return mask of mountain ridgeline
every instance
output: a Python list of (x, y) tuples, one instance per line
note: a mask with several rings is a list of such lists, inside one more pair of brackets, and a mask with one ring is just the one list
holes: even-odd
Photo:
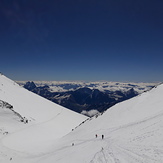
[(50, 87), (48, 85), (42, 86), (38, 86), (33, 82), (27, 82), (23, 87), (49, 100), (67, 108), (76, 112), (81, 113), (85, 110), (85, 114), (90, 111), (93, 110), (97, 110), (98, 112), (102, 112), (119, 102), (126, 100), (138, 95), (139, 93), (132, 88), (128, 90), (124, 91), (117, 90), (115, 91), (108, 91), (110, 90), (105, 91), (101, 91), (97, 89), (91, 89), (87, 87), (75, 87), (77, 88), (71, 91), (57, 92), (51, 91)]
[[(56, 100), (61, 102), (66, 99), (73, 98), (73, 101), (80, 106), (90, 106), (95, 103), (93, 101), (104, 103), (108, 100), (107, 102), (113, 103), (114, 101), (123, 100), (123, 96), (126, 98), (136, 90), (140, 95), (112, 106), (111, 108), (102, 113), (90, 118), (65, 108), (23, 88), (13, 81), (3, 75), (0, 75), (0, 162), (7, 163), (66, 163), (97, 163), (101, 162), (128, 163), (163, 163), (163, 124), (163, 84), (158, 85), (149, 91), (149, 84), (145, 84), (141, 83), (141, 86), (134, 85), (132, 89), (123, 89), (132, 85), (127, 84), (116, 84), (114, 88), (108, 85), (107, 90), (103, 91), (102, 90), (103, 85), (100, 83), (97, 85), (99, 89), (95, 89), (95, 87), (86, 87), (85, 83), (83, 84), (85, 87), (79, 87), (73, 90), (68, 82), (58, 82), (60, 83), (46, 86), (42, 84), (40, 89), (37, 83), (27, 82), (28, 88), (36, 90), (40, 93), (46, 92), (45, 94), (52, 98), (52, 92)], [(65, 84), (69, 91), (63, 91), (62, 87), (60, 87)], [(108, 87), (111, 87), (112, 91), (109, 91)], [(54, 90), (61, 90), (60, 93), (56, 91)], [(119, 89), (115, 89), (116, 85)], [(141, 91), (145, 93), (140, 94)]]

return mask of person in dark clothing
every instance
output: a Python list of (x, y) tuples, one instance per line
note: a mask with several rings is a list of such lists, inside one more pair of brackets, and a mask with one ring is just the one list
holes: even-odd
[(97, 139), (97, 134), (95, 136)]
[(104, 135), (102, 135), (102, 139), (104, 139)]

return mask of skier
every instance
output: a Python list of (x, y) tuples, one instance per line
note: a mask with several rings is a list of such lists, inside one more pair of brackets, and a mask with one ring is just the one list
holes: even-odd
[(104, 139), (104, 135), (102, 135), (102, 139)]
[(95, 136), (97, 139), (97, 134)]

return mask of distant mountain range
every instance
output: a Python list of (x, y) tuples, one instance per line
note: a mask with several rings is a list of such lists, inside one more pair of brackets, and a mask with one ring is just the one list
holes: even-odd
[[(27, 90), (5, 76), (0, 74), (0, 162), (7, 163), (55, 163), (97, 163), (101, 162), (128, 163), (163, 163), (163, 124), (163, 84), (158, 85), (152, 89), (141, 94), (135, 97), (117, 104), (113, 106), (104, 112), (90, 118), (72, 111), (50, 101)], [(109, 95), (109, 90), (104, 91), (89, 87), (84, 86), (70, 91), (69, 89), (64, 93), (73, 91), (72, 95), (76, 101), (81, 105), (85, 105), (93, 103), (92, 99), (96, 99), (100, 101), (105, 101), (104, 95), (105, 93)], [(119, 88), (119, 93), (114, 90), (117, 100), (123, 95), (127, 96), (137, 88), (135, 87), (127, 89)], [(32, 89), (38, 89), (39, 85), (29, 82), (27, 85)], [(44, 89), (48, 92), (55, 93), (50, 86), (44, 86)], [(53, 85), (56, 89), (57, 85)], [(148, 87), (144, 87), (143, 91)], [(61, 99), (59, 95), (57, 99)], [(40, 91), (44, 90), (41, 87)]]
[(42, 82), (44, 83), (38, 82), (29, 81), (25, 83), (19, 82), (22, 85), (27, 89), (49, 100), (67, 108), (76, 112), (84, 114), (88, 116), (92, 116), (97, 113), (105, 111), (105, 110), (119, 102), (129, 99), (145, 91), (149, 90), (155, 86), (156, 85), (154, 83), (150, 84), (140, 83), (135, 84), (135, 83), (130, 84), (130, 83), (105, 82), (84, 83), (80, 82), (74, 83), (76, 82), (70, 82), (60, 83)]

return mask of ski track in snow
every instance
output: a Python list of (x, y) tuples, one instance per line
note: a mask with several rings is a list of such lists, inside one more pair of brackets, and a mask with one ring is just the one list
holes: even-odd
[[(117, 142), (113, 139), (109, 137), (107, 139), (107, 137), (103, 140), (86, 139), (80, 140), (76, 140), (76, 142), (75, 146), (79, 146), (83, 144), (87, 144), (89, 142), (95, 143), (101, 141), (104, 146), (96, 153), (95, 154), (89, 162), (90, 163), (162, 163), (163, 161), (160, 157), (160, 161), (158, 161), (157, 157), (156, 159), (152, 158), (149, 156), (148, 155), (149, 152), (153, 152), (154, 151), (154, 147), (146, 147), (146, 149), (140, 145), (135, 146), (131, 144), (130, 145), (122, 140)], [(124, 130), (130, 128), (132, 128), (136, 126), (151, 120), (155, 118), (154, 117), (146, 120), (139, 122), (141, 123), (135, 122), (135, 124), (130, 124), (116, 129), (109, 134), (114, 134), (114, 132), (119, 132), (120, 130)], [(56, 152), (60, 150), (60, 151), (65, 150), (70, 148), (69, 146), (60, 148), (59, 150), (58, 148)], [(10, 160), (11, 157), (8, 156), (1, 152), (1, 156), (2, 155), (8, 159), (6, 160)], [(141, 136), (139, 136), (139, 142), (141, 139), (145, 139), (144, 134)], [(132, 141), (135, 141), (135, 139), (131, 137)], [(145, 126), (145, 128), (148, 128), (150, 126)], [(146, 136), (149, 136), (150, 132), (149, 134), (148, 132)], [(144, 153), (145, 149), (147, 153), (147, 154)], [(156, 122), (155, 124), (151, 124), (154, 126), (155, 126)], [(51, 154), (50, 155), (54, 152), (52, 152), (47, 155)], [(158, 115), (161, 117), (162, 117), (162, 115)], [(163, 152), (162, 155), (163, 157)]]
[[(90, 161), (88, 159), (88, 163), (162, 163), (163, 161), (163, 148), (161, 148), (154, 146), (143, 146), (141, 145), (141, 141), (145, 140), (153, 136), (155, 132), (157, 132), (154, 127), (162, 123), (163, 125), (163, 113), (159, 114), (151, 117), (148, 117), (138, 122), (136, 122), (115, 128), (109, 131), (105, 131), (105, 135), (110, 135), (103, 140), (99, 139), (101, 138), (95, 139), (97, 138), (91, 139), (76, 139), (75, 142), (75, 146), (80, 148), (81, 145), (89, 143), (97, 143), (97, 145), (101, 146), (98, 152), (96, 152)], [(10, 157), (9, 155), (7, 156), (3, 150), (7, 147), (3, 146), (5, 147), (0, 152), (0, 156), (1, 154), (2, 158), (6, 158), (5, 163), (7, 162), (6, 160), (11, 161), (10, 159), (15, 156), (16, 157), (17, 150), (16, 152), (11, 149), (8, 150), (11, 151)], [(52, 154), (57, 156), (57, 152), (65, 150), (69, 150), (70, 146), (69, 147), (68, 145), (56, 150), (56, 155), (52, 151), (43, 155), (41, 160), (52, 155)], [(53, 118), (43, 122), (34, 125), (40, 125), (44, 123), (46, 123), (56, 118), (62, 113), (62, 109), (60, 113), (59, 113), (54, 117)], [(125, 139), (123, 138), (127, 135), (125, 135), (125, 131), (129, 131), (129, 135), (130, 136)], [(135, 134), (134, 133), (132, 137), (132, 131), (136, 133), (138, 129), (140, 131), (137, 135)], [(118, 133), (124, 133), (121, 139), (121, 135), (117, 134)], [(147, 130), (152, 127), (154, 129), (149, 131)], [(163, 129), (162, 127), (160, 133), (162, 132), (163, 134)], [(134, 142), (138, 142), (138, 144), (136, 143)], [(20, 132), (20, 129), (19, 131), (16, 132)], [(23, 153), (20, 154), (23, 155)], [(153, 157), (150, 156), (152, 155)]]
[[(0, 163), (74, 163), (163, 163), (163, 122), (162, 99), (163, 85), (156, 89), (154, 89), (150, 92), (135, 98), (127, 103), (123, 103), (112, 109), (108, 110), (107, 114), (101, 116), (95, 119), (95, 118), (83, 124), (72, 132), (67, 132), (57, 139), (53, 139), (53, 135), (51, 138), (51, 133), (56, 136), (58, 131), (58, 127), (54, 132), (49, 132), (58, 121), (59, 125), (63, 121), (67, 123), (71, 119), (66, 119), (65, 113), (63, 109), (57, 110), (55, 116), (52, 114), (47, 114), (48, 118), (38, 117), (36, 111), (34, 117), (39, 120), (23, 127), (15, 122), (12, 126), (13, 119), (8, 122), (7, 115), (6, 117), (6, 122), (1, 119), (2, 125), (0, 129), (0, 134), (4, 133), (8, 129), (12, 129), (13, 125), (16, 128), (7, 135), (2, 135), (0, 138)], [(26, 110), (21, 111), (21, 106), (17, 100), (15, 103), (19, 112), (19, 108), (22, 113), (26, 113)], [(9, 90), (11, 101), (14, 101), (14, 97)], [(28, 136), (32, 136), (32, 140), (23, 140), (28, 138)], [(63, 129), (66, 130), (69, 125), (65, 124)], [(43, 114), (42, 115), (46, 114), (47, 112), (41, 109)], [(102, 134), (104, 134), (104, 139), (100, 139)], [(6, 90), (8, 90), (8, 85), (6, 85)], [(96, 139), (95, 134), (99, 134)], [(24, 114), (26, 115), (33, 116), (31, 114)], [(18, 148), (17, 148), (13, 145), (18, 145)], [(39, 107), (42, 105), (37, 105), (35, 106)], [(72, 115), (72, 119), (76, 117)], [(4, 122), (6, 126), (2, 126)], [(6, 80), (4, 80), (5, 84)]]
[[(135, 130), (135, 128), (139, 128), (140, 124), (142, 128), (142, 132), (145, 129), (147, 129), (152, 126), (155, 127), (155, 125), (159, 124), (163, 122), (162, 117), (163, 119), (163, 114), (161, 114), (148, 118), (147, 118), (139, 122), (137, 122), (119, 127), (110, 132), (110, 136), (105, 138), (104, 140), (93, 138), (95, 139), (76, 139), (75, 142), (75, 146), (80, 148), (81, 145), (89, 143), (97, 143), (98, 146), (99, 141), (102, 146), (98, 152), (96, 152), (92, 158), (88, 163), (162, 163), (163, 161), (163, 151), (162, 149), (163, 148), (159, 149), (154, 146), (142, 146), (140, 142), (137, 146), (135, 143), (131, 143), (135, 141), (135, 135), (134, 133), (133, 138), (131, 135), (130, 139), (122, 139), (114, 138), (114, 133), (117, 132), (123, 133), (122, 132), (121, 130), (128, 130), (128, 129), (133, 128), (132, 130)], [(151, 136), (151, 132), (143, 132), (141, 136), (140, 134), (138, 139), (136, 141), (141, 141), (141, 139), (146, 139)], [(59, 149), (56, 149), (56, 153), (53, 155), (57, 155), (57, 152), (60, 152), (67, 149), (68, 150), (73, 147), (69, 146), (66, 146)], [(149, 124), (149, 120), (151, 124), (152, 125), (148, 126), (145, 124)], [(46, 157), (50, 156), (53, 153), (49, 153)], [(153, 156), (155, 152), (155, 156), (151, 157), (151, 152)], [(157, 118), (158, 122), (157, 124), (155, 120)], [(144, 137), (145, 133), (147, 135)], [(58, 159), (58, 161), (60, 160), (62, 159)]]
[[(141, 144), (137, 145), (131, 143), (135, 141), (140, 141), (152, 137), (153, 135), (156, 131), (154, 130), (149, 132), (144, 132), (135, 139), (135, 138), (130, 137), (130, 142), (127, 140), (121, 139), (117, 141), (111, 138), (105, 138), (105, 143), (105, 147), (104, 147), (98, 152), (94, 155), (92, 159), (89, 163), (162, 163), (163, 161), (163, 148), (159, 148), (155, 146), (142, 146)], [(148, 128), (153, 126), (155, 129), (155, 125), (162, 123), (163, 123), (163, 113), (161, 113), (161, 114), (150, 117), (143, 120), (139, 122), (137, 122), (130, 124), (125, 125), (113, 130), (110, 134), (114, 134), (113, 132), (123, 132), (120, 130), (125, 130), (127, 129), (136, 127), (136, 128), (140, 125), (141, 125), (146, 127), (142, 127), (142, 130), (148, 129)], [(152, 121), (150, 126), (146, 126), (147, 121), (149, 125), (150, 121)], [(156, 118), (158, 121), (157, 123), (155, 120)], [(162, 131), (163, 133), (163, 128)]]

